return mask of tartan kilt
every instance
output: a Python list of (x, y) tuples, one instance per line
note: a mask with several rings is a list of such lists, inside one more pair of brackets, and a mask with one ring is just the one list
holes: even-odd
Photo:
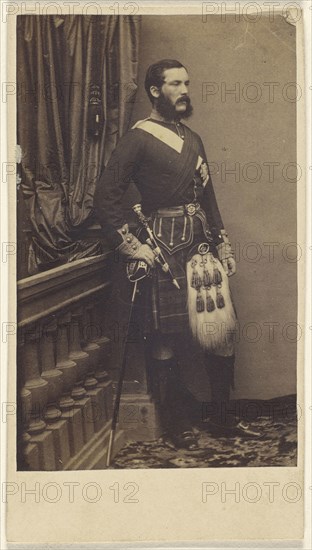
[[(192, 334), (189, 309), (190, 291), (187, 279), (187, 264), (197, 252), (199, 243), (209, 243), (209, 251), (215, 259), (223, 278), (222, 286), (226, 287), (227, 303), (226, 312), (230, 311), (230, 324), (231, 330), (222, 338), (210, 339), (205, 344), (205, 339), (201, 339), (193, 332), (193, 337), (200, 342), (201, 347), (213, 352), (231, 356), (234, 352), (234, 344), (235, 334), (231, 332), (236, 321), (236, 314), (229, 287), (227, 278), (218, 259), (216, 248), (208, 241), (203, 229), (200, 219), (193, 217), (193, 238), (189, 244), (170, 255), (158, 242), (173, 274), (180, 286), (180, 290), (173, 285), (170, 275), (162, 271), (159, 265), (152, 272), (149, 282), (148, 314), (149, 322), (145, 324), (145, 328), (150, 327), (151, 331), (158, 331), (163, 334), (183, 334), (188, 335)], [(212, 322), (220, 324), (223, 312), (216, 308), (215, 312), (203, 314)]]
[(171, 277), (158, 266), (152, 271), (151, 300), (153, 327), (154, 329), (168, 334), (185, 332), (189, 330), (187, 303), (187, 290), (186, 269), (185, 269), (189, 251), (188, 249), (182, 249), (167, 259), (167, 254), (163, 251), (165, 257), (180, 287), (180, 290), (175, 287), (171, 281)]

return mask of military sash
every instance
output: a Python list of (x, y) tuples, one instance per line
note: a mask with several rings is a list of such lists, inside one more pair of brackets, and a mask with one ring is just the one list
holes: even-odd
[[(179, 191), (179, 192), (183, 191), (183, 187), (189, 184), (190, 179), (194, 176), (195, 171), (198, 170), (203, 162), (203, 158), (198, 154), (197, 147), (197, 143), (191, 131), (185, 126), (185, 139), (183, 140), (180, 136), (176, 135), (174, 131), (148, 119), (144, 119), (137, 122), (132, 128), (133, 129), (137, 128), (148, 133), (175, 151), (180, 155), (179, 162), (179, 167), (177, 171), (177, 180), (178, 186), (174, 192)], [(203, 183), (204, 187), (209, 178), (207, 177)]]
[(161, 141), (173, 149), (180, 154), (182, 151), (184, 140), (168, 128), (162, 126), (148, 119), (146, 119), (137, 122), (132, 128), (138, 128), (145, 131)]

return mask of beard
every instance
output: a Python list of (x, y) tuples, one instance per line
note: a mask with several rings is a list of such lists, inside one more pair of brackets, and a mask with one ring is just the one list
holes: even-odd
[[(155, 103), (155, 106), (159, 114), (166, 119), (173, 120), (187, 119), (191, 116), (193, 112), (193, 108), (191, 104), (190, 98), (187, 96), (178, 99), (174, 105), (162, 92), (159, 97)], [(185, 112), (180, 112), (176, 110), (176, 106), (180, 103), (184, 103), (186, 106)]]

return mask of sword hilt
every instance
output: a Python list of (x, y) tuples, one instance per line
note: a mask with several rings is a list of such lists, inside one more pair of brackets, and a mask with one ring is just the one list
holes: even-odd
[(147, 224), (147, 220), (142, 211), (141, 203), (140, 205), (139, 203), (132, 207), (134, 212), (136, 213), (141, 223), (146, 224)]

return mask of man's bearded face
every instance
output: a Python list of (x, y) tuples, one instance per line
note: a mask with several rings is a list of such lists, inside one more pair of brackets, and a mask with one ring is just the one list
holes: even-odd
[(159, 114), (166, 119), (172, 120), (176, 120), (189, 118), (192, 114), (193, 110), (188, 93), (189, 79), (188, 74), (184, 68), (175, 68), (164, 71), (164, 83), (161, 89), (160, 96), (155, 101), (155, 106)]
[(160, 115), (166, 119), (171, 120), (180, 120), (181, 118), (186, 119), (190, 117), (193, 112), (193, 108), (191, 104), (190, 100), (188, 96), (178, 99), (173, 103), (172, 99), (168, 97), (162, 92), (161, 93), (155, 104), (157, 110)]

